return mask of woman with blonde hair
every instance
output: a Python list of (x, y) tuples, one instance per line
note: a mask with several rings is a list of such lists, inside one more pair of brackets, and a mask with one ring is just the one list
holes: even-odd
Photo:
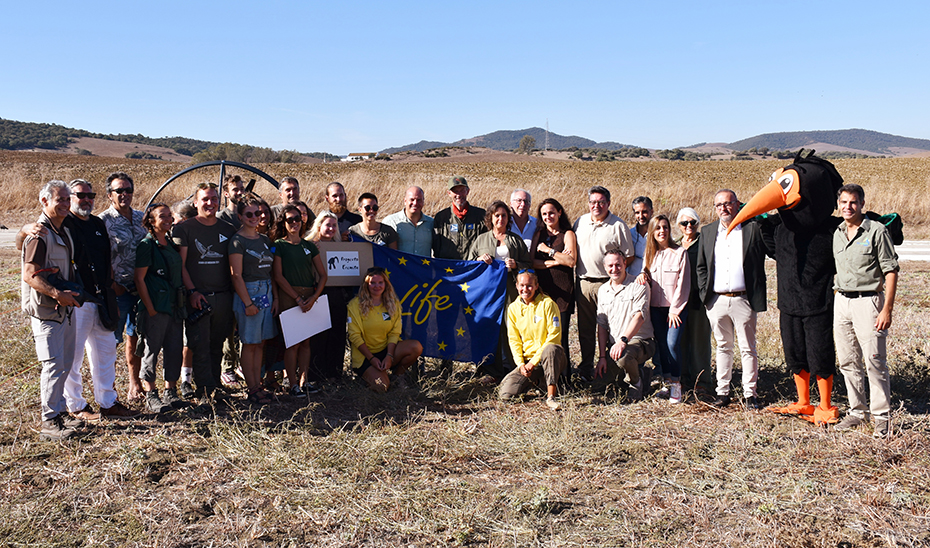
[(649, 283), (651, 291), (650, 300), (650, 311), (657, 347), (653, 362), (662, 372), (666, 385), (659, 393), (659, 397), (667, 397), (672, 405), (682, 402), (680, 351), (680, 339), (683, 325), (688, 313), (687, 306), (691, 283), (690, 269), (686, 250), (673, 241), (671, 234), (671, 225), (667, 216), (660, 214), (650, 220), (647, 232), (647, 241), (642, 273), (636, 278), (639, 284)]
[[(349, 289), (345, 287), (327, 285), (324, 289), (322, 295), (326, 295), (329, 302), (329, 310), (332, 327), (312, 337), (310, 341), (311, 353), (311, 362), (304, 390), (311, 394), (320, 391), (320, 385), (323, 381), (336, 382), (341, 378), (344, 369), (347, 327), (347, 304), (352, 296)], [(330, 211), (322, 211), (316, 218), (305, 239), (317, 244), (321, 242), (337, 242), (342, 240), (339, 232), (338, 217)]]
[(352, 351), (352, 367), (356, 374), (364, 379), (373, 391), (384, 393), (391, 384), (390, 372), (396, 377), (405, 373), (410, 366), (415, 364), (422, 353), (422, 344), (415, 340), (400, 340), (401, 328), (401, 305), (384, 269), (380, 267), (368, 269), (357, 297), (348, 303), (348, 335)]

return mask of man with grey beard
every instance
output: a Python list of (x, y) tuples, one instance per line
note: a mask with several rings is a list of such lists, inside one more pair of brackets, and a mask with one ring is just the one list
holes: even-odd
[[(107, 418), (131, 418), (139, 414), (118, 402), (118, 394), (114, 388), (117, 347), (113, 334), (118, 317), (114, 292), (108, 291), (113, 284), (109, 236), (104, 222), (92, 214), (96, 195), (90, 183), (82, 179), (76, 179), (70, 182), (70, 211), (61, 225), (71, 233), (74, 256), (74, 266), (84, 289), (86, 301), (82, 306), (73, 308), (71, 321), (75, 323), (74, 357), (64, 387), (64, 395), (67, 409), (74, 418), (86, 421), (98, 421), (102, 415)], [(94, 391), (94, 399), (100, 407), (100, 413), (95, 412), (83, 396), (81, 368), (84, 361), (84, 349), (86, 349)], [(18, 236), (35, 235), (47, 231), (40, 224), (25, 226)], [(22, 239), (18, 238), (17, 243), (21, 248)]]

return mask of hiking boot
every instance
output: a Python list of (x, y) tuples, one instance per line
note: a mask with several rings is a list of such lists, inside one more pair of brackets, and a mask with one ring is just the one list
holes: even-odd
[(890, 422), (890, 418), (886, 417), (875, 417), (875, 425), (873, 435), (875, 438), (882, 439), (887, 439), (890, 435), (891, 431)]
[(125, 419), (134, 418), (139, 416), (139, 412), (136, 411), (125, 406), (118, 401), (117, 401), (109, 408), (101, 408), (100, 413), (102, 418), (111, 419)]
[(303, 398), (307, 396), (300, 386), (296, 384), (290, 388), (288, 393), (292, 397)]
[(308, 395), (316, 394), (322, 391), (322, 388), (319, 382), (312, 381), (303, 385), (302, 389), (305, 394)]
[[(86, 404), (84, 408), (78, 411), (69, 413), (71, 417), (82, 422), (81, 426), (83, 426), (83, 422), (95, 422), (100, 420), (100, 414), (94, 411), (90, 404)], [(67, 427), (68, 422), (68, 418), (63, 418)]]
[(848, 415), (833, 427), (835, 431), (848, 431), (854, 429), (858, 427), (863, 423), (863, 419), (862, 419), (852, 414)]
[(730, 405), (731, 401), (729, 394), (724, 395), (719, 395), (715, 400), (711, 402), (711, 405), (718, 408), (722, 408), (726, 407)]
[(745, 408), (748, 410), (759, 410), (763, 409), (763, 405), (756, 396), (750, 396), (745, 399)]
[(682, 392), (681, 383), (677, 382), (673, 382), (669, 384), (669, 394), (668, 398), (670, 404), (680, 404), (682, 401)]
[(166, 388), (162, 394), (161, 400), (163, 404), (172, 408), (173, 409), (178, 409), (186, 407), (190, 404), (181, 398), (180, 398), (176, 389)]
[(147, 412), (156, 414), (170, 410), (170, 406), (164, 403), (160, 398), (157, 389), (154, 389), (145, 393), (145, 407)]
[(561, 409), (561, 404), (555, 398), (550, 396), (546, 400), (546, 406), (553, 411), (557, 411)]
[(627, 398), (629, 402), (637, 402), (643, 399), (643, 387), (644, 385), (642, 377), (636, 384), (630, 386), (627, 393)]
[(185, 399), (191, 399), (194, 395), (195, 392), (192, 385), (190, 381), (185, 381), (180, 384), (180, 396)]
[(68, 413), (63, 413), (59, 416), (61, 416), (63, 424), (65, 428), (74, 429), (78, 429), (83, 428), (85, 424), (84, 420), (76, 417), (72, 414)]
[(61, 441), (69, 439), (75, 436), (78, 432), (73, 428), (69, 428), (65, 426), (62, 413), (50, 420), (42, 421), (40, 436), (40, 440), (47, 441)]

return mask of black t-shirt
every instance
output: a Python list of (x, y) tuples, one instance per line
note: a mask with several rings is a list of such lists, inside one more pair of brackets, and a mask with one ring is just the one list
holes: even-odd
[(92, 214), (87, 220), (82, 220), (70, 212), (63, 222), (63, 227), (68, 228), (71, 234), (74, 245), (73, 255), (76, 267), (86, 292), (102, 298), (104, 289), (111, 283), (110, 241), (104, 221)]

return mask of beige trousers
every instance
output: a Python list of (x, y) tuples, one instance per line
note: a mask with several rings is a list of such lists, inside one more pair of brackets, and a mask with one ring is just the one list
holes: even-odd
[[(849, 402), (849, 414), (865, 420), (868, 411), (875, 417), (888, 418), (890, 414), (890, 385), (889, 372), (886, 361), (886, 350), (887, 330), (876, 331), (875, 326), (876, 319), (884, 304), (884, 294), (880, 293), (872, 297), (862, 297), (850, 299), (837, 292), (834, 303), (834, 335), (840, 373), (844, 376)], [(865, 390), (866, 376), (869, 383), (868, 401)]]
[(717, 295), (707, 307), (707, 316), (712, 328), (717, 347), (716, 354), (716, 372), (717, 384), (716, 393), (721, 396), (729, 395), (734, 362), (734, 343), (738, 340), (741, 358), (743, 392), (745, 397), (756, 396), (756, 388), (758, 376), (758, 361), (756, 347), (756, 336), (757, 314), (751, 307), (746, 296), (729, 297), (724, 295)]
[(531, 372), (530, 377), (523, 376), (518, 366), (504, 377), (500, 385), (499, 394), (500, 399), (505, 400), (526, 392), (535, 386), (545, 391), (548, 385), (553, 385), (557, 384), (559, 377), (567, 367), (567, 359), (561, 345), (549, 344), (544, 347), (540, 360)]

